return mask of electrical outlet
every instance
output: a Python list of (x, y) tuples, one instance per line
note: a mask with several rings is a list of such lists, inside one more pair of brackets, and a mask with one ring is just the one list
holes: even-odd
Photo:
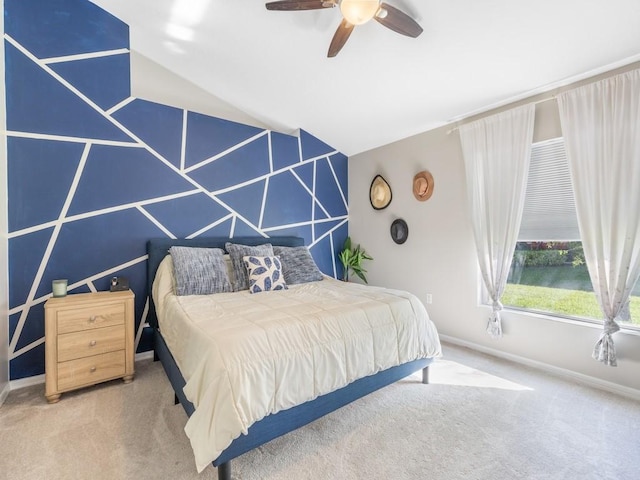
[(426, 293), (426, 297), (425, 300), (427, 304), (432, 304), (432, 294), (428, 293), (427, 295)]

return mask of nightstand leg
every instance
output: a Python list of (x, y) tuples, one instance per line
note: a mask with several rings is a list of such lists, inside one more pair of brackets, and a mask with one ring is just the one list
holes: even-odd
[(60, 400), (61, 394), (54, 394), (52, 395), (46, 395), (47, 402), (51, 404), (56, 403)]
[(123, 377), (123, 382), (126, 384), (131, 383), (133, 381), (134, 377), (134, 375), (128, 375)]

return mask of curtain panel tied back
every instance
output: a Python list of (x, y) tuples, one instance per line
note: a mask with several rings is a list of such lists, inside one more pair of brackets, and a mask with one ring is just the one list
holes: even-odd
[(535, 106), (530, 104), (463, 125), (459, 129), (465, 165), (468, 201), (481, 276), (490, 299), (491, 311), (486, 331), (494, 338), (502, 337), (501, 312), (503, 307), (500, 301), (505, 288), (516, 244), (521, 221), (529, 169), (534, 122)]
[(593, 357), (609, 366), (617, 366), (616, 353), (612, 335), (620, 329), (616, 319), (629, 320), (628, 305), (630, 294), (640, 274), (640, 70), (634, 70), (557, 95), (557, 99), (572, 181), (579, 227), (586, 263), (597, 299), (604, 316), (604, 329), (594, 349)]

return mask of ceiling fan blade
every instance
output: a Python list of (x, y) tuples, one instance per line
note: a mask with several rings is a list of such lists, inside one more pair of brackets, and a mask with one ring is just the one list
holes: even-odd
[(400, 10), (383, 2), (379, 11), (374, 18), (381, 24), (390, 29), (398, 33), (414, 38), (419, 36), (423, 31), (422, 27), (412, 18)]
[(267, 10), (283, 11), (310, 10), (317, 9), (332, 8), (336, 6), (335, 0), (281, 0), (267, 3), (265, 5)]
[(340, 51), (346, 43), (354, 28), (354, 26), (343, 19), (340, 25), (336, 31), (330, 45), (327, 57), (335, 57)]

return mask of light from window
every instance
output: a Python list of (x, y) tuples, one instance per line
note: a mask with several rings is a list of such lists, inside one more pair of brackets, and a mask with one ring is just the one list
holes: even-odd
[[(602, 322), (603, 315), (596, 299), (585, 262), (578, 228), (569, 170), (562, 137), (537, 143), (532, 146), (531, 161), (521, 228), (502, 302), (506, 306), (566, 317)], [(640, 326), (640, 282), (632, 292), (630, 301), (631, 323)]]

